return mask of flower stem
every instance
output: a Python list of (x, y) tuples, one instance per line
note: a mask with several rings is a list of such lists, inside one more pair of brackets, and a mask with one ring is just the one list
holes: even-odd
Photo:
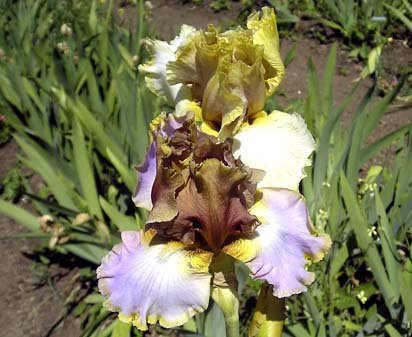
[(213, 276), (212, 291), (212, 297), (223, 313), (226, 325), (226, 337), (239, 337), (239, 301), (237, 293), (237, 281), (234, 266), (234, 259), (220, 252), (214, 259), (213, 267), (211, 267)]
[(236, 294), (235, 294), (228, 288), (215, 288), (212, 292), (212, 297), (217, 304), (219, 306), (223, 313), (226, 325), (226, 337), (239, 337), (239, 301)]
[(256, 308), (249, 327), (249, 337), (281, 337), (285, 318), (285, 298), (277, 298), (273, 296), (273, 287), (266, 282), (262, 286), (260, 292)]

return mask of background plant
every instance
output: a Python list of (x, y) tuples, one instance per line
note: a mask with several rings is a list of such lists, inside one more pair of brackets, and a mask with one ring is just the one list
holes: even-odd
[[(134, 207), (130, 199), (136, 179), (132, 166), (142, 161), (147, 145), (147, 125), (164, 107), (147, 90), (136, 66), (145, 59), (144, 40), (146, 32), (142, 2), (134, 8), (140, 23), (135, 31), (119, 26), (109, 10), (113, 2), (102, 8), (97, 0), (91, 3), (53, 0), (19, 1), (0, 0), (0, 48), (5, 52), (0, 61), (0, 114), (4, 115), (13, 130), (13, 136), (22, 149), (21, 162), (44, 179), (44, 188), (34, 191), (25, 176), (20, 176), (26, 194), (31, 200), (41, 219), (9, 201), (0, 200), (0, 211), (24, 225), (36, 236), (44, 238), (44, 247), (63, 256), (74, 255), (90, 263), (82, 268), (81, 280), (94, 280), (94, 267), (119, 238), (119, 231), (140, 228), (144, 222), (145, 214)], [(410, 332), (412, 319), (412, 229), (412, 180), (411, 125), (406, 125), (382, 138), (372, 141), (370, 135), (402, 87), (402, 82), (382, 100), (373, 100), (376, 85), (369, 90), (352, 116), (349, 125), (343, 128), (341, 120), (358, 86), (337, 106), (333, 105), (332, 81), (335, 68), (336, 50), (336, 45), (331, 49), (323, 79), (319, 78), (312, 62), (308, 63), (309, 71), (308, 97), (296, 101), (284, 110), (301, 112), (318, 143), (313, 165), (302, 185), (315, 227), (328, 233), (334, 242), (331, 252), (316, 271), (317, 280), (303, 296), (296, 296), (288, 301), (288, 319), (284, 336), (306, 337), (311, 336), (406, 336)], [(93, 284), (81, 301), (70, 301), (71, 312), (84, 318), (83, 336), (120, 336), (143, 335), (130, 326), (119, 321), (101, 306), (102, 299)], [(218, 307), (212, 304), (207, 312), (188, 322), (179, 332), (187, 336), (224, 336), (224, 323)], [(238, 267), (239, 291), (242, 295), (242, 319), (246, 327), (258, 286), (255, 282), (245, 283), (247, 271)], [(294, 10), (300, 1), (278, 2), (292, 21), (300, 18)], [(369, 160), (385, 150), (381, 165), (372, 166)], [(278, 106), (275, 101), (267, 106)]]
[[(0, 7), (2, 11), (0, 45), (5, 54), (0, 63), (0, 110), (14, 130), (14, 137), (24, 153), (20, 158), (24, 165), (40, 175), (46, 188), (35, 192), (26, 180), (26, 193), (31, 199), (40, 215), (41, 220), (16, 205), (0, 200), (0, 210), (18, 221), (33, 231), (32, 235), (44, 237), (46, 246), (60, 254), (74, 254), (96, 265), (119, 238), (119, 230), (140, 228), (143, 214), (134, 208), (130, 199), (135, 183), (135, 175), (132, 165), (140, 162), (143, 158), (147, 143), (146, 131), (148, 124), (158, 110), (156, 99), (147, 91), (142, 78), (138, 76), (137, 67), (139, 60), (144, 58), (143, 43), (146, 32), (142, 4), (135, 8), (140, 24), (135, 32), (113, 24), (112, 12), (105, 12), (98, 3), (50, 1), (3, 1)], [(100, 296), (92, 295), (83, 302), (88, 304), (88, 318), (85, 324), (85, 335), (95, 332), (96, 328), (110, 314), (102, 308)], [(88, 276), (94, 278), (94, 273)]]
[[(411, 211), (408, 200), (412, 197), (412, 180), (406, 173), (411, 163), (411, 123), (371, 143), (369, 137), (383, 115), (400, 90), (402, 84), (380, 101), (372, 104), (372, 97), (377, 85), (371, 88), (359, 104), (351, 119), (351, 123), (344, 129), (340, 120), (358, 86), (353, 87), (351, 94), (338, 106), (332, 106), (332, 80), (335, 66), (336, 46), (330, 52), (323, 79), (320, 82), (313, 65), (310, 61), (309, 92), (307, 99), (296, 103), (290, 108), (302, 111), (310, 129), (318, 140), (318, 146), (312, 167), (303, 183), (303, 190), (308, 202), (314, 225), (319, 230), (329, 232), (334, 243), (331, 252), (326, 259), (323, 270), (317, 272), (321, 276), (316, 285), (301, 297), (290, 303), (290, 322), (287, 326), (291, 336), (406, 336), (410, 332), (412, 320), (410, 302), (412, 298), (411, 241)], [(369, 160), (391, 145), (393, 153), (380, 165), (371, 165)], [(299, 316), (302, 311), (309, 315)]]

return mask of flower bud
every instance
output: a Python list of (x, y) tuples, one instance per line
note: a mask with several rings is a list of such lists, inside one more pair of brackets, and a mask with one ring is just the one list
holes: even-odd
[(72, 223), (75, 226), (81, 225), (91, 220), (92, 218), (89, 214), (85, 213), (79, 213), (75, 218)]
[(64, 25), (63, 23), (60, 29), (61, 33), (62, 34), (68, 36), (72, 36), (73, 32), (72, 28), (67, 24), (65, 22)]
[(41, 231), (48, 233), (52, 230), (52, 226), (54, 223), (54, 218), (50, 215), (46, 214), (38, 218), (38, 220), (40, 227)]
[(139, 64), (139, 62), (140, 60), (138, 55), (134, 55), (132, 58), (133, 66), (137, 68)]
[(152, 11), (154, 8), (154, 6), (151, 1), (145, 1), (144, 5), (147, 12), (148, 11)]
[(66, 42), (60, 42), (58, 43), (57, 43), (56, 47), (58, 51), (65, 55), (67, 55), (69, 52), (69, 48)]

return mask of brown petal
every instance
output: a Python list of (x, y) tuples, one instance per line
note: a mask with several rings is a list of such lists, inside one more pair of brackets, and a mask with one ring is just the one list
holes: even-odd
[(252, 231), (256, 222), (256, 218), (248, 213), (247, 209), (240, 199), (239, 186), (248, 177), (247, 173), (238, 168), (227, 167), (223, 163), (216, 159), (206, 159), (178, 195), (176, 199), (179, 213), (172, 226), (174, 233), (186, 233), (190, 227), (194, 232), (199, 232), (210, 249), (215, 250), (219, 250), (227, 239), (233, 235)]

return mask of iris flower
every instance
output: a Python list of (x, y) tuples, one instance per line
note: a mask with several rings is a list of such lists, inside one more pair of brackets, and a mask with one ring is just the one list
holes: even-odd
[[(175, 109), (173, 114), (162, 114), (153, 121), (150, 127), (150, 143), (145, 160), (137, 169), (138, 183), (133, 200), (136, 206), (147, 209), (149, 213), (144, 230), (122, 232), (122, 240), (103, 260), (97, 271), (100, 292), (106, 297), (105, 306), (110, 310), (119, 313), (120, 320), (128, 322), (145, 331), (148, 324), (159, 322), (163, 327), (174, 327), (185, 323), (190, 317), (208, 308), (210, 295), (220, 305), (224, 313), (236, 310), (236, 303), (230, 300), (227, 290), (235, 293), (234, 261), (247, 265), (252, 278), (265, 281), (262, 287), (251, 333), (255, 335), (254, 329), (269, 329), (267, 315), (276, 311), (283, 298), (305, 291), (307, 286), (313, 282), (314, 276), (307, 268), (308, 261), (319, 261), (331, 245), (328, 235), (316, 233), (310, 221), (304, 199), (298, 189), (310, 156), (315, 147), (315, 142), (300, 115), (274, 111), (269, 114), (263, 111), (266, 100), (273, 94), (283, 77), (284, 69), (279, 53), (279, 41), (273, 9), (263, 8), (262, 13), (255, 13), (248, 18), (247, 27), (220, 33), (211, 25), (205, 33), (183, 25), (180, 35), (170, 43), (155, 40), (148, 43), (154, 58), (139, 68), (146, 76), (146, 83), (153, 92), (164, 97)], [(227, 326), (236, 320), (226, 319)]]
[(148, 63), (139, 67), (140, 71), (146, 74), (146, 82), (150, 90), (158, 95), (166, 97), (169, 103), (176, 107), (176, 115), (184, 115), (189, 111), (193, 111), (202, 125), (202, 129), (219, 136), (222, 140), (238, 131), (241, 125), (245, 120), (253, 118), (263, 109), (266, 101), (275, 91), (284, 76), (284, 68), (279, 52), (279, 40), (274, 9), (263, 8), (261, 13), (254, 13), (247, 19), (247, 29), (239, 28), (220, 33), (210, 24), (207, 31), (200, 31), (186, 25), (183, 26), (179, 36), (169, 43), (156, 40), (149, 40), (148, 44), (153, 57)]
[[(324, 235), (316, 236), (311, 226), (303, 197), (297, 192), (289, 188), (298, 184), (308, 157), (313, 148), (313, 140), (300, 117), (275, 111), (269, 117), (272, 122), (270, 134), (277, 140), (266, 147), (265, 160), (276, 172), (266, 172), (243, 163), (243, 157), (249, 154), (247, 145), (234, 151), (237, 140), (228, 139), (223, 142), (199, 129), (192, 116), (178, 117), (162, 114), (151, 123), (151, 143), (144, 163), (137, 168), (139, 180), (133, 200), (137, 206), (149, 209), (145, 230), (122, 232), (122, 240), (103, 260), (97, 271), (100, 291), (106, 296), (105, 306), (110, 310), (119, 312), (119, 318), (143, 330), (147, 329), (147, 323), (159, 323), (166, 328), (183, 324), (194, 314), (204, 311), (208, 306), (212, 282), (215, 286), (222, 261), (239, 260), (248, 266), (254, 279), (264, 280), (273, 287), (273, 296), (284, 297), (302, 292), (314, 279), (313, 274), (306, 269), (308, 258), (318, 260), (329, 247), (329, 238)], [(246, 128), (237, 135), (242, 142), (250, 133), (256, 138), (255, 129)], [(258, 133), (264, 133), (266, 125), (257, 124), (262, 129)]]

